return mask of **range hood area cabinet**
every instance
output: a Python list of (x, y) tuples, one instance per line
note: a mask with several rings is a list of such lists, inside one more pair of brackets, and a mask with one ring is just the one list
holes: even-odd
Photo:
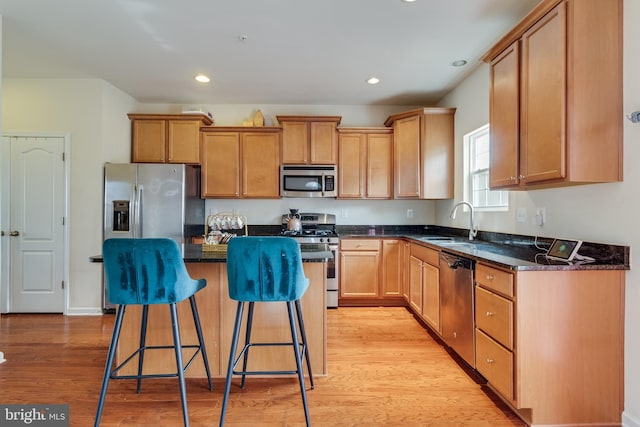
[(173, 163), (200, 164), (200, 127), (213, 124), (211, 118), (203, 114), (127, 114), (132, 124), (132, 163)]
[(338, 149), (339, 153), (338, 170), (338, 199), (391, 199), (393, 194), (392, 184), (393, 180), (392, 164), (393, 142), (392, 129), (385, 127), (338, 127)]
[(491, 140), (490, 188), (530, 189), (622, 180), (622, 0), (575, 1), (561, 0), (544, 0), (484, 56), (483, 60), (490, 64), (490, 118)]
[(393, 127), (394, 149), (394, 199), (443, 199), (454, 198), (454, 122), (455, 108), (422, 108), (389, 116), (384, 124)]
[(253, 128), (239, 127), (202, 127), (202, 198), (280, 198), (280, 159), (281, 129), (277, 127), (257, 127)]
[(282, 128), (282, 164), (321, 164), (336, 165), (338, 158), (338, 144), (336, 128), (341, 123), (341, 116), (295, 116), (277, 115), (276, 118)]

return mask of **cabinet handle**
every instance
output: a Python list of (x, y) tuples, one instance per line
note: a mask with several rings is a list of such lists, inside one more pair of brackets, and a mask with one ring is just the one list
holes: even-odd
[(490, 317), (494, 315), (494, 312), (488, 311), (486, 313), (487, 318), (488, 317)]
[(494, 362), (494, 360), (490, 358), (487, 358), (486, 361), (487, 364), (493, 364)]
[(364, 246), (360, 243), (355, 246), (358, 247), (358, 248)]
[(510, 181), (514, 182), (516, 179), (516, 177), (514, 176), (510, 176)]
[(492, 275), (486, 275), (486, 280), (493, 280), (494, 278), (494, 276)]
[(20, 235), (19, 231), (17, 231), (13, 230), (15, 231), (10, 231), (9, 235), (15, 237), (15, 236), (19, 236)]
[(522, 180), (524, 180), (526, 177), (523, 175), (519, 175), (519, 179)]

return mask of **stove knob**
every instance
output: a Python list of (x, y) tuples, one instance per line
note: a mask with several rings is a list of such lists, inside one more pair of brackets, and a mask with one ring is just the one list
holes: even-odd
[(320, 242), (323, 243), (324, 242), (324, 238), (320, 238)]

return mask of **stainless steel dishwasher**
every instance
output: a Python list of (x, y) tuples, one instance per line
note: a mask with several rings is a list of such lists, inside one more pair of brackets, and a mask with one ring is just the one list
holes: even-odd
[(475, 354), (474, 313), (474, 277), (475, 261), (442, 251), (439, 256), (442, 333), (443, 338), (447, 345), (451, 348), (472, 367), (475, 368)]

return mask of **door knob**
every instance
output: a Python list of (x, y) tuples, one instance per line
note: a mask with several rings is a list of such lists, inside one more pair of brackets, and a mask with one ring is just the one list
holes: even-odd
[(8, 234), (11, 236), (18, 236), (20, 235), (19, 231), (14, 231), (16, 230), (12, 231)]

